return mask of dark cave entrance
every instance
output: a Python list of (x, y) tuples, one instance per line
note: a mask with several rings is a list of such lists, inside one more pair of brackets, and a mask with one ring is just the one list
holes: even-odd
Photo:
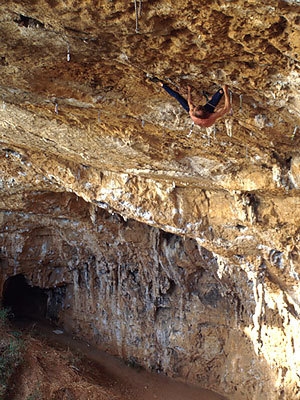
[(53, 322), (58, 322), (60, 309), (62, 309), (65, 292), (65, 287), (49, 289), (42, 288), (30, 285), (23, 274), (18, 274), (7, 279), (4, 285), (3, 291), (2, 304), (3, 308), (9, 308), (12, 319), (20, 319), (22, 318), (41, 321), (42, 320), (50, 320)]
[(31, 286), (28, 284), (26, 279), (23, 274), (18, 274), (7, 279), (4, 285), (2, 303), (3, 307), (10, 309), (11, 313), (14, 318), (28, 318), (38, 320), (46, 318), (47, 304), (48, 297), (44, 290), (37, 287)]

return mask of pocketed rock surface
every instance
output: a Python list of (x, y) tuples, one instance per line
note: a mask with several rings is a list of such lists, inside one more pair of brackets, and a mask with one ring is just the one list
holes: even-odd
[[(1, 155), (0, 206), (0, 287), (3, 293), (8, 278), (22, 273), (30, 284), (49, 291), (51, 309), (46, 312), (67, 330), (127, 360), (186, 382), (195, 383), (237, 400), (300, 400), (299, 292), (300, 186), (300, 85), (299, 68), (300, 46), (300, 5), (298, 0), (261, 2), (236, 0), (226, 1), (142, 1), (8, 0), (0, 5), (0, 151)], [(203, 89), (211, 95), (225, 82), (231, 88), (232, 112), (211, 128), (192, 127), (189, 117), (176, 101), (148, 79), (155, 75), (183, 93), (191, 84), (195, 101), (204, 102)]]

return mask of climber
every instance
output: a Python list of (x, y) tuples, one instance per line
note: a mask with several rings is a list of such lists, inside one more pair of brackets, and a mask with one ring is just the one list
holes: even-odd
[[(215, 93), (209, 101), (203, 106), (200, 105), (196, 106), (193, 104), (191, 96), (191, 88), (192, 87), (188, 86), (188, 96), (187, 100), (182, 97), (179, 93), (173, 90), (161, 80), (155, 77), (150, 78), (151, 81), (159, 84), (170, 96), (174, 97), (189, 114), (194, 123), (202, 127), (209, 127), (213, 125), (216, 121), (218, 119), (230, 111), (230, 100), (228, 87), (229, 86), (225, 85)], [(225, 93), (225, 105), (220, 109), (215, 111), (216, 107), (219, 103)]]

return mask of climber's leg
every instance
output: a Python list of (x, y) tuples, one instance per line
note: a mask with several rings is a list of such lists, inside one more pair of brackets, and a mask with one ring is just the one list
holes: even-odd
[(163, 83), (162, 87), (168, 94), (176, 99), (187, 112), (189, 112), (189, 106), (187, 101), (177, 92), (173, 90), (168, 86), (164, 83)]
[(216, 106), (217, 106), (224, 94), (224, 93), (223, 89), (219, 89), (213, 96), (203, 107), (205, 110), (211, 113), (215, 112), (214, 111)]

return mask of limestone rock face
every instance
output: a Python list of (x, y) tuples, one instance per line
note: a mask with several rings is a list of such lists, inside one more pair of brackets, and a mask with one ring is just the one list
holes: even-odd
[[(299, 344), (300, 288), (299, 242), (300, 236), (300, 103), (299, 90), (300, 24), (300, 1), (178, 1), (62, 0), (8, 0), (0, 4), (0, 149), (1, 159), (0, 192), (0, 288), (4, 298), (12, 298), (13, 277), (22, 274), (30, 286), (42, 288), (48, 296), (47, 316), (57, 321), (66, 329), (134, 363), (219, 392), (231, 399), (280, 400), (300, 399), (300, 348)], [(149, 76), (158, 76), (176, 90), (192, 85), (195, 102), (204, 103), (203, 89), (211, 94), (226, 82), (231, 90), (232, 112), (208, 129), (193, 127), (187, 113), (160, 87), (150, 82)]]

